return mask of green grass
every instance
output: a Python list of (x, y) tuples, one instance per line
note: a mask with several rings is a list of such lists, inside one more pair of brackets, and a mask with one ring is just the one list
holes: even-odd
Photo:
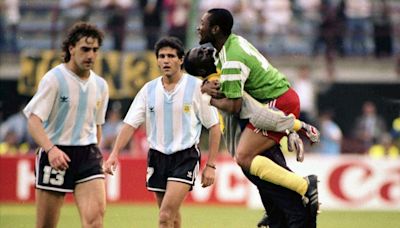
[[(256, 223), (261, 217), (263, 213), (261, 210), (252, 210), (241, 207), (231, 206), (184, 206), (181, 210), (183, 218), (183, 228), (242, 228), (255, 227)], [(318, 216), (318, 228), (324, 228), (400, 228), (400, 211), (325, 211)], [(157, 227), (157, 214), (158, 210), (155, 205), (121, 204), (108, 204), (105, 220), (105, 227), (127, 228), (136, 227), (142, 228), (153, 227)], [(0, 204), (0, 228), (17, 228), (34, 227), (35, 213), (35, 208), (33, 204)], [(63, 207), (59, 227), (60, 228), (80, 227), (79, 216), (74, 204), (67, 204)]]

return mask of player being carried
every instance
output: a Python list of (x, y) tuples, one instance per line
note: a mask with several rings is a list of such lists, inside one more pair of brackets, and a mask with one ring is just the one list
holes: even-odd
[[(265, 134), (270, 131), (286, 133), (288, 137), (288, 150), (291, 152), (296, 152), (296, 160), (300, 162), (304, 161), (304, 149), (302, 141), (296, 132), (299, 132), (307, 138), (311, 144), (318, 143), (320, 139), (320, 134), (317, 128), (298, 119), (292, 114), (287, 115), (278, 109), (269, 106), (258, 101), (245, 91), (244, 90), (242, 100), (242, 106), (239, 115), (240, 119), (247, 119), (254, 125), (256, 132), (261, 131)], [(189, 74), (202, 77), (204, 79), (204, 83), (210, 83), (214, 93), (213, 97), (218, 98), (226, 97), (219, 91), (220, 87), (220, 80), (221, 72), (215, 67), (215, 57), (216, 51), (211, 43), (207, 43), (191, 49), (186, 54), (184, 65), (185, 69)], [(207, 97), (207, 99), (211, 99), (211, 96), (204, 92), (203, 96)]]

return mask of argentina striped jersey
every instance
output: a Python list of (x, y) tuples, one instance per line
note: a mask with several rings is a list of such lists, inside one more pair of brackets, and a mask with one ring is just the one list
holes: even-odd
[(40, 82), (37, 92), (25, 108), (24, 113), (28, 118), (32, 113), (38, 116), (42, 120), (45, 131), (52, 143), (57, 145), (74, 146), (94, 144), (97, 143), (97, 130), (96, 125), (102, 125), (105, 121), (105, 117), (108, 101), (108, 87), (105, 80), (91, 71), (88, 79), (84, 81), (67, 69), (64, 64), (60, 64), (46, 73)]
[(218, 123), (218, 114), (216, 108), (209, 105), (206, 100), (202, 99), (200, 88), (202, 81), (199, 79), (184, 73), (181, 80), (178, 82), (173, 91), (169, 92), (165, 91), (162, 83), (161, 76), (145, 84), (136, 96), (123, 122), (137, 128), (144, 123), (146, 124), (147, 139), (151, 148), (166, 154), (171, 154), (181, 150), (189, 148), (198, 143), (199, 143), (202, 125), (207, 129)]

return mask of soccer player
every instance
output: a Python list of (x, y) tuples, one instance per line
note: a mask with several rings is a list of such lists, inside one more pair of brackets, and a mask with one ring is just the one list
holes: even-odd
[[(271, 228), (280, 227), (304, 227), (311, 228), (316, 226), (316, 217), (311, 215), (308, 205), (305, 208), (301, 196), (295, 192), (263, 180), (251, 174), (247, 170), (242, 171), (251, 182), (257, 186), (264, 206), (269, 215), (268, 217), (264, 217), (260, 222), (259, 227), (270, 225)], [(266, 107), (258, 108), (259, 102), (251, 98), (248, 94), (244, 93), (242, 106), (239, 117), (224, 112), (221, 112), (225, 125), (227, 125), (223, 131), (224, 138), (227, 143), (227, 147), (230, 153), (234, 156), (237, 145), (242, 131), (241, 127), (245, 121), (238, 118), (246, 119), (260, 111), (271, 111), (270, 115), (264, 115), (267, 117), (266, 121), (285, 120), (281, 112), (275, 112)], [(194, 48), (188, 51), (185, 57), (184, 65), (187, 72), (193, 75), (197, 75), (208, 79), (212, 77), (217, 78), (219, 73), (217, 71), (214, 62), (212, 47), (202, 45)], [(275, 145), (271, 148), (267, 149), (260, 155), (268, 158), (286, 170), (290, 171), (279, 145)], [(278, 121), (276, 124), (277, 127), (273, 127), (273, 124), (268, 124), (272, 127), (266, 130), (275, 130), (291, 126), (286, 123), (289, 121)], [(298, 137), (287, 141), (296, 140), (301, 140), (296, 133), (292, 132), (287, 136), (292, 139), (294, 134)], [(243, 112), (249, 113), (244, 116)]]
[(105, 115), (109, 98), (107, 82), (91, 70), (94, 64), (103, 40), (103, 32), (91, 24), (81, 22), (73, 25), (68, 32), (63, 42), (62, 49), (64, 53), (64, 62), (47, 72), (41, 80), (37, 92), (24, 109), (24, 113), (28, 119), (28, 129), (33, 138), (40, 147), (36, 160), (36, 227), (56, 227), (60, 216), (60, 212), (66, 193), (73, 193), (80, 217), (82, 227), (103, 227), (103, 220), (106, 205), (104, 173), (102, 169), (103, 157), (97, 145), (100, 141), (101, 133), (101, 126), (105, 121)]
[[(252, 97), (245, 91), (243, 91), (242, 104), (239, 115), (241, 119), (248, 119), (257, 128), (256, 131), (272, 131), (286, 133), (288, 137), (288, 145), (291, 152), (296, 151), (297, 155), (297, 161), (302, 162), (304, 158), (304, 154), (302, 142), (299, 138), (299, 136), (294, 132), (301, 131), (309, 138), (311, 143), (315, 143), (319, 141), (319, 133), (316, 128), (304, 122), (299, 120), (292, 114), (287, 115), (281, 111), (262, 104)], [(210, 90), (211, 93), (216, 92), (214, 97), (224, 97), (222, 93), (218, 91), (219, 87), (220, 71), (217, 70), (214, 63), (215, 49), (213, 46), (208, 43), (189, 50), (186, 54), (184, 61), (184, 67), (188, 74), (202, 77), (206, 80), (204, 83), (212, 83), (214, 90)], [(207, 93), (202, 95), (207, 97), (204, 99), (212, 99)], [(314, 135), (311, 131), (318, 133)]]
[[(197, 30), (200, 37), (200, 44), (210, 43), (217, 49), (216, 67), (221, 70), (220, 90), (214, 93), (209, 87), (210, 83), (203, 83), (202, 90), (212, 96), (210, 103), (222, 111), (233, 114), (238, 114), (242, 106), (243, 91), (247, 92), (250, 96), (282, 111), (287, 115), (293, 113), (298, 119), (300, 107), (299, 99), (295, 91), (291, 89), (286, 77), (275, 68), (259, 53), (257, 49), (244, 38), (232, 33), (233, 21), (232, 13), (225, 9), (209, 9), (202, 17)], [(317, 179), (315, 175), (310, 175), (305, 178), (288, 171), (267, 158), (259, 155), (265, 150), (277, 145), (284, 134), (269, 131), (264, 134), (254, 131), (254, 124), (248, 123), (241, 134), (236, 150), (235, 159), (242, 169), (264, 180), (287, 188), (297, 192), (310, 204), (312, 213), (316, 215), (319, 208), (317, 186)], [(224, 97), (216, 97), (220, 91)]]
[(199, 170), (200, 153), (198, 146), (202, 125), (209, 130), (209, 152), (208, 159), (202, 174), (202, 186), (207, 187), (214, 183), (215, 175), (215, 160), (218, 152), (220, 140), (220, 133), (217, 109), (204, 100), (200, 89), (202, 80), (184, 73), (182, 69), (184, 50), (183, 44), (179, 39), (172, 37), (167, 37), (159, 40), (155, 46), (155, 52), (158, 65), (162, 73), (161, 76), (145, 84), (136, 96), (124, 120), (124, 124), (118, 135), (112, 152), (104, 167), (106, 172), (112, 174), (118, 162), (118, 155), (131, 138), (132, 134), (141, 124), (146, 123), (147, 138), (150, 148), (148, 153), (147, 182), (147, 189), (155, 193), (159, 209), (159, 227), (181, 227), (181, 217), (179, 209), (185, 197), (192, 188)]

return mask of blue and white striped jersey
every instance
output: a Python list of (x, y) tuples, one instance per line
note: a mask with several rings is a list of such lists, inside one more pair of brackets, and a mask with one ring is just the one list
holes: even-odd
[(208, 129), (219, 122), (217, 109), (209, 105), (205, 99), (203, 99), (200, 89), (202, 82), (201, 80), (185, 73), (172, 92), (165, 91), (162, 83), (161, 76), (145, 84), (135, 97), (125, 118), (123, 121), (137, 129), (141, 124), (146, 123), (147, 139), (151, 148), (166, 154), (172, 154), (178, 151), (192, 147), (199, 142), (202, 126)]
[(72, 72), (68, 70), (64, 64), (60, 64), (46, 73), (40, 82), (37, 92), (25, 108), (24, 113), (28, 118), (32, 113), (38, 116), (43, 122), (45, 131), (53, 144), (69, 146), (87, 145), (97, 143), (97, 139), (96, 135), (97, 131), (96, 125), (102, 125), (105, 121), (105, 117), (108, 101), (108, 87), (105, 80), (91, 71), (88, 80), (82, 80)]

